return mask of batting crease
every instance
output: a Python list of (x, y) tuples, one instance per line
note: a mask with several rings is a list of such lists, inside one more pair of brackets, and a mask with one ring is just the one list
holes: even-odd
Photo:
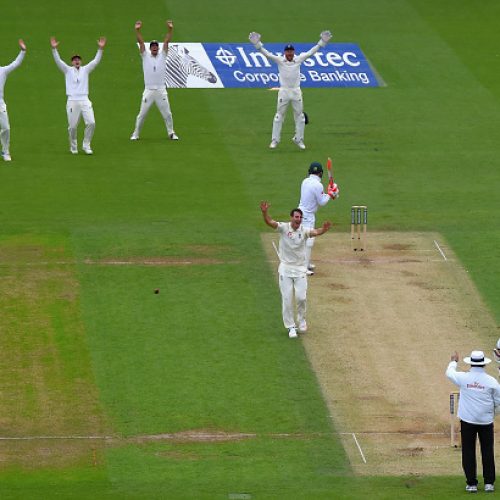
[(352, 436), (354, 440), (362, 458), (363, 461), (366, 465), (367, 461), (359, 443), (356, 437), (355, 433), (352, 433)]
[[(238, 434), (235, 435), (231, 434), (221, 436), (221, 434), (195, 433), (192, 435), (186, 435), (182, 433), (176, 434), (144, 435), (125, 437), (120, 436), (98, 435), (69, 435), (63, 436), (59, 435), (51, 436), (46, 435), (34, 436), (0, 436), (0, 441), (24, 441), (47, 440), (94, 440), (125, 441), (141, 439), (148, 440), (156, 440), (160, 439), (167, 440), (191, 439), (195, 440), (199, 437), (209, 437), (218, 438), (225, 437), (229, 439), (240, 438), (256, 438), (260, 437), (283, 438), (325, 437), (335, 435), (350, 435), (355, 437), (355, 433), (349, 432), (331, 432), (323, 433), (320, 432), (316, 433), (268, 433), (258, 434), (254, 433)], [(357, 434), (368, 435), (422, 435), (447, 436), (448, 434), (444, 432), (427, 432), (417, 431), (413, 432), (401, 431), (386, 432), (368, 431), (358, 431)]]
[(448, 260), (445, 254), (436, 240), (434, 240), (434, 243), (436, 247), (445, 261), (449, 261)]

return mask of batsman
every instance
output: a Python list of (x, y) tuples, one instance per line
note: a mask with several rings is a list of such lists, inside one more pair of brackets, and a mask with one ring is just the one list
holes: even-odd
[[(324, 193), (324, 189), (322, 184), (323, 168), (319, 162), (314, 162), (310, 164), (308, 171), (308, 176), (302, 181), (299, 207), (303, 213), (303, 219), (302, 223), (305, 228), (315, 228), (315, 219), (316, 213), (320, 206), (326, 205), (331, 199), (334, 200), (339, 197), (339, 189), (333, 178), (331, 158), (327, 159), (327, 166), (329, 181), (327, 193)], [(305, 253), (307, 274), (313, 276), (315, 267), (311, 260), (312, 248), (314, 244), (314, 238), (308, 238), (306, 245)]]

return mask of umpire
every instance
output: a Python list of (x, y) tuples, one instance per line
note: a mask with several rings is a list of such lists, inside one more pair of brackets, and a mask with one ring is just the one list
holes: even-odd
[(451, 360), (446, 371), (446, 376), (456, 385), (460, 388), (458, 411), (461, 427), (462, 457), (462, 465), (466, 479), (466, 492), (477, 493), (477, 483), (476, 441), (479, 436), (483, 467), (484, 487), (485, 492), (494, 492), (495, 472), (494, 445), (494, 419), (496, 411), (500, 410), (500, 385), (495, 378), (485, 373), (485, 365), (492, 361), (481, 351), (472, 351), (471, 355), (464, 358), (464, 362), (472, 366), (468, 372), (461, 372), (456, 370), (459, 357), (457, 351), (451, 356)]

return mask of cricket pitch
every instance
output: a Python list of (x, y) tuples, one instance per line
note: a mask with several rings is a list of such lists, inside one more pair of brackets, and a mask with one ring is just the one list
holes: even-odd
[[(449, 394), (457, 389), (444, 375), (452, 351), (457, 350), (462, 358), (474, 349), (481, 349), (489, 356), (499, 334), (498, 327), (465, 270), (439, 233), (369, 233), (367, 252), (354, 252), (351, 248), (350, 236), (346, 233), (328, 234), (317, 239), (313, 251), (316, 274), (309, 279), (308, 300), (308, 333), (302, 336), (303, 343), (322, 390), (336, 429), (339, 433), (355, 473), (367, 475), (430, 475), (461, 474), (460, 450), (450, 446)], [(277, 266), (277, 258), (271, 244), (276, 235), (265, 234), (264, 245), (269, 259)], [(488, 373), (497, 376), (495, 363), (488, 366)]]

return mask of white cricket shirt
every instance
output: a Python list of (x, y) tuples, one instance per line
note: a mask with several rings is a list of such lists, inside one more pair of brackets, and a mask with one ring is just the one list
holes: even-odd
[(307, 52), (299, 54), (298, 56), (294, 56), (292, 61), (287, 60), (284, 55), (278, 56), (271, 53), (262, 46), (258, 49), (263, 54), (269, 59), (275, 62), (278, 66), (280, 84), (282, 88), (291, 89), (295, 89), (300, 88), (300, 65), (309, 57), (319, 50), (322, 47), (318, 44)]
[(25, 56), (25, 51), (21, 50), (17, 57), (13, 62), (6, 66), (0, 66), (0, 100), (3, 100), (4, 94), (4, 87), (7, 76), (10, 72), (17, 68), (21, 63)]
[(473, 424), (485, 425), (490, 424), (494, 421), (495, 413), (495, 408), (500, 407), (500, 385), (496, 379), (485, 372), (484, 368), (475, 366), (471, 366), (468, 372), (457, 371), (457, 362), (451, 361), (448, 366), (446, 372), (446, 376), (456, 385), (460, 388), (460, 395), (457, 416), (464, 421)]
[(146, 48), (141, 54), (143, 64), (143, 68), (145, 88), (150, 90), (163, 89), (166, 87), (165, 79), (166, 73), (166, 59), (167, 53), (163, 50), (159, 50), (157, 56), (153, 56)]
[(304, 179), (301, 185), (301, 193), (299, 207), (304, 213), (309, 213), (313, 214), (317, 212), (318, 208), (327, 204), (330, 199), (331, 199), (329, 195), (324, 193), (321, 179), (316, 174), (311, 174), (306, 178)]
[(89, 75), (99, 63), (102, 57), (103, 49), (98, 49), (95, 58), (86, 65), (82, 66), (78, 69), (63, 62), (60, 57), (57, 49), (52, 49), (54, 60), (61, 71), (65, 74), (66, 92), (69, 100), (83, 100), (88, 99), (89, 87)]
[(279, 251), (278, 251), (280, 262), (279, 273), (293, 277), (298, 277), (306, 272), (306, 262), (305, 247), (306, 241), (310, 236), (312, 229), (303, 227), (301, 224), (297, 230), (293, 229), (290, 222), (278, 222), (278, 226), (276, 230), (280, 233)]

